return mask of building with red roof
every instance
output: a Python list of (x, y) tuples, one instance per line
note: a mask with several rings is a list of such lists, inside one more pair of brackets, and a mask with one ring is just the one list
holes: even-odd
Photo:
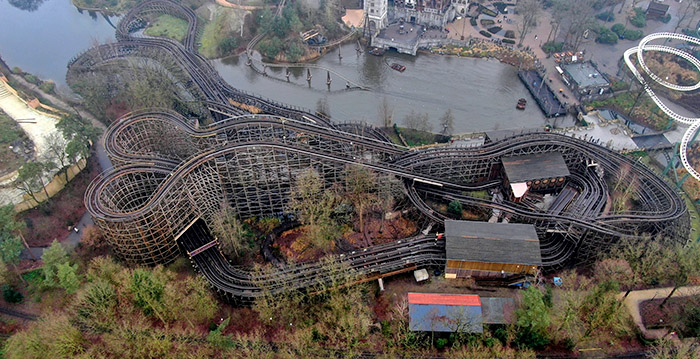
[(409, 329), (413, 331), (456, 332), (483, 333), (483, 327), (481, 301), (478, 295), (462, 294), (408, 293), (409, 311)]

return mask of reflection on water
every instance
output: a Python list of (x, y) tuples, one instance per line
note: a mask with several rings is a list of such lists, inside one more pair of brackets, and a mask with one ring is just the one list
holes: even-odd
[[(319, 98), (326, 98), (333, 117), (340, 121), (365, 121), (379, 125), (377, 111), (383, 97), (394, 107), (394, 121), (400, 124), (411, 110), (429, 114), (436, 129), (439, 117), (450, 108), (455, 116), (455, 132), (463, 132), (542, 127), (547, 122), (531, 97), (516, 75), (515, 68), (490, 60), (457, 58), (422, 54), (416, 57), (389, 52), (383, 58), (355, 51), (356, 43), (341, 46), (342, 61), (338, 57), (338, 49), (315, 61), (318, 65), (330, 68), (350, 80), (368, 87), (371, 91), (345, 90), (346, 81), (333, 74), (330, 90), (326, 83), (326, 71), (320, 69), (310, 70), (313, 77), (310, 86), (306, 80), (306, 69), (290, 68), (291, 75), (288, 83), (285, 76), (287, 69), (267, 69), (269, 76), (264, 77), (247, 66), (245, 59), (235, 57), (212, 61), (215, 67), (232, 86), (282, 102), (314, 110)], [(10, 4), (0, 0), (0, 53), (9, 66), (17, 66), (44, 79), (52, 79), (64, 93), (66, 66), (70, 59), (93, 45), (114, 40), (114, 28), (101, 16), (93, 17), (79, 13), (69, 0), (54, 0), (43, 3), (39, 0), (9, 0)], [(523, 111), (516, 110), (515, 105), (522, 96), (531, 104)], [(389, 65), (394, 62), (405, 65), (407, 69), (402, 73), (392, 70)], [(563, 126), (572, 122), (559, 120), (558, 125)], [(107, 18), (114, 24), (119, 18)]]
[[(394, 108), (394, 119), (399, 125), (411, 110), (428, 113), (433, 122), (434, 128), (438, 128), (438, 119), (449, 107), (455, 115), (455, 132), (464, 132), (543, 127), (548, 122), (516, 75), (516, 69), (492, 60), (423, 55), (415, 57), (390, 52), (382, 57), (356, 53), (354, 43), (342, 46), (343, 59), (339, 61), (336, 49), (315, 62), (319, 65), (330, 68), (348, 78), (372, 89), (371, 91), (345, 91), (345, 81), (333, 76), (330, 93), (326, 86), (326, 70), (311, 69), (313, 77), (310, 89), (306, 80), (306, 70), (291, 69), (290, 83), (286, 82), (284, 75), (287, 70), (268, 71), (269, 76), (265, 77), (254, 72), (241, 59), (236, 66), (229, 60), (213, 62), (216, 69), (233, 86), (277, 100), (314, 110), (320, 98), (327, 98), (331, 114), (336, 120), (365, 121), (376, 124), (381, 123), (377, 117), (378, 108), (384, 96)], [(531, 105), (522, 111), (515, 108), (518, 99), (525, 97)], [(407, 66), (406, 71), (402, 73), (392, 70), (389, 65), (394, 62)], [(558, 120), (558, 125), (571, 124), (570, 120)]]
[[(0, 0), (0, 54), (5, 62), (11, 67), (17, 66), (46, 80), (53, 80), (57, 85), (58, 90), (64, 93), (69, 92), (64, 82), (68, 61), (72, 58), (95, 44), (114, 40), (115, 30), (103, 16), (91, 16), (87, 13), (79, 13), (69, 0), (12, 0), (4, 1)], [(113, 17), (111, 21), (115, 24), (119, 18)]]
[(37, 10), (45, 0), (8, 0), (9, 3), (16, 8), (22, 10), (32, 12)]

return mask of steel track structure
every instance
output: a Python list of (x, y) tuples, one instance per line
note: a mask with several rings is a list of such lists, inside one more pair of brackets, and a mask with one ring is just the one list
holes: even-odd
[[(683, 58), (694, 66), (700, 72), (700, 60), (691, 54), (681, 50), (668, 46), (662, 45), (650, 45), (649, 42), (656, 40), (662, 39), (666, 40), (671, 39), (680, 40), (700, 46), (700, 39), (686, 35), (668, 32), (649, 34), (641, 40), (638, 45), (629, 49), (624, 52), (624, 57), (625, 63), (637, 80), (643, 87), (648, 95), (661, 110), (675, 121), (689, 126), (682, 138), (680, 144), (680, 155), (681, 161), (684, 167), (692, 177), (700, 182), (700, 174), (690, 163), (687, 156), (688, 147), (700, 128), (700, 117), (689, 117), (681, 115), (669, 108), (655, 93), (648, 82), (639, 70), (636, 65), (653, 81), (669, 89), (684, 92), (693, 91), (700, 88), (700, 81), (693, 85), (686, 86), (673, 84), (661, 78), (650, 70), (644, 59), (644, 51), (656, 51), (668, 53)], [(631, 55), (636, 55), (636, 61), (632, 60)]]
[[(121, 36), (117, 44), (90, 49), (70, 63), (69, 77), (114, 59), (149, 55), (151, 51), (168, 52), (216, 121), (203, 126), (170, 110), (151, 110), (128, 114), (111, 126), (105, 134), (105, 150), (116, 166), (93, 181), (85, 194), (85, 206), (120, 258), (132, 264), (167, 263), (188, 252), (195, 267), (208, 279), (214, 289), (229, 300), (246, 303), (266, 293), (295, 288), (306, 288), (316, 283), (332, 281), (334, 276), (320, 263), (286, 266), (271, 272), (257, 272), (230, 264), (211, 241), (208, 225), (224, 205), (234, 208), (241, 218), (276, 216), (286, 212), (291, 189), (300, 173), (313, 167), (328, 186), (341, 182), (348, 166), (361, 166), (378, 174), (382, 180), (401, 180), (411, 204), (428, 219), (439, 225), (446, 217), (427, 204), (432, 200), (456, 200), (473, 211), (487, 213), (499, 210), (513, 222), (534, 224), (540, 237), (544, 268), (551, 269), (590, 261), (624, 236), (649, 241), (648, 236), (664, 236), (679, 243), (688, 239), (689, 217), (682, 198), (661, 178), (641, 164), (591, 142), (551, 133), (528, 133), (478, 147), (441, 147), (413, 150), (392, 144), (381, 132), (369, 126), (357, 124), (336, 124), (305, 111), (239, 91), (222, 81), (205, 60), (182, 44), (170, 40)], [(547, 212), (522, 203), (482, 198), (472, 193), (501, 186), (501, 158), (506, 156), (552, 152), (561, 152), (571, 173), (569, 184), (577, 194), (570, 204)], [(333, 257), (368, 278), (399, 272), (422, 266), (445, 264), (444, 242), (432, 236), (418, 236)], [(609, 186), (623, 167), (631, 174), (635, 212), (612, 212)], [(142, 9), (168, 11), (174, 6), (173, 15), (190, 10), (164, 0), (141, 3)], [(129, 13), (122, 21), (128, 22), (138, 14)], [(152, 6), (148, 3), (170, 3), (166, 6)]]

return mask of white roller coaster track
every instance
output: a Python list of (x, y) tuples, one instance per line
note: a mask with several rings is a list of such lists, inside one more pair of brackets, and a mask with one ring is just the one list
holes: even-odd
[[(643, 86), (646, 92), (662, 111), (674, 120), (690, 126), (683, 135), (680, 148), (680, 155), (682, 164), (691, 176), (700, 182), (700, 174), (691, 165), (687, 157), (687, 151), (689, 144), (697, 130), (700, 128), (700, 118), (683, 116), (673, 111), (665, 104), (660, 99), (654, 92), (638, 69), (636, 64), (653, 80), (659, 84), (667, 88), (683, 92), (695, 90), (700, 88), (700, 81), (692, 86), (682, 86), (670, 83), (659, 77), (648, 68), (644, 60), (643, 51), (656, 51), (669, 53), (680, 57), (691, 63), (700, 71), (700, 60), (693, 56), (683, 51), (669, 46), (661, 45), (648, 45), (648, 42), (660, 39), (673, 39), (686, 41), (700, 46), (700, 40), (697, 38), (681, 34), (666, 32), (661, 32), (648, 35), (642, 39), (638, 45), (625, 51), (624, 56), (625, 62), (627, 66), (637, 79)], [(636, 63), (630, 58), (632, 54), (636, 54)]]

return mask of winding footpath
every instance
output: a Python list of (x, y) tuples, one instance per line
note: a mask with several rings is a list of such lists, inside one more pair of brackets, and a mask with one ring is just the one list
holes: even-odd
[[(672, 287), (666, 287), (643, 290), (631, 291), (628, 296), (624, 299), (624, 303), (633, 319), (635, 323), (640, 329), (645, 338), (650, 339), (660, 339), (668, 335), (670, 329), (647, 329), (643, 323), (640, 310), (641, 303), (648, 300), (663, 298), (667, 297), (673, 289)], [(692, 296), (700, 294), (700, 286), (688, 286), (677, 289), (671, 298), (676, 298)], [(621, 299), (624, 297), (624, 293), (620, 293), (617, 298)]]

